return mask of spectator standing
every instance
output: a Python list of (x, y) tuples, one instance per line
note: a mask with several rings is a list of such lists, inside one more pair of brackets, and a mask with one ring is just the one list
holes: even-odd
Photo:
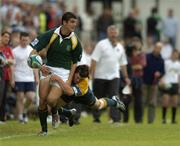
[(136, 32), (135, 28), (136, 24), (136, 20), (134, 12), (135, 11), (131, 11), (128, 16), (124, 19), (123, 24), (123, 37), (125, 40), (126, 44), (128, 44), (130, 42), (131, 38), (135, 36)]
[(39, 7), (40, 10), (38, 18), (39, 20), (39, 33), (45, 33), (49, 28), (48, 27), (48, 23), (50, 20), (50, 15), (48, 11), (48, 7), (46, 3), (45, 3), (40, 6), (42, 7)]
[(75, 30), (75, 32), (79, 38), (81, 38), (81, 34), (83, 25), (84, 25), (82, 19), (80, 15), (79, 16), (78, 8), (75, 4), (73, 8), (73, 12), (77, 17), (78, 23), (77, 21), (77, 26)]
[[(27, 63), (27, 60), (33, 48), (28, 45), (30, 41), (29, 34), (25, 32), (21, 32), (20, 37), (20, 45), (13, 49), (13, 54), (15, 59), (14, 72), (14, 82), (16, 93), (17, 100), (16, 102), (16, 106), (18, 118), (19, 122), (23, 123), (27, 123), (28, 121), (27, 112), (29, 107), (33, 101), (35, 97), (36, 85), (39, 81), (38, 70), (34, 70), (29, 67)], [(25, 103), (24, 101), (25, 99)]]
[(148, 123), (153, 123), (153, 122), (155, 118), (155, 109), (157, 102), (157, 93), (158, 83), (159, 79), (163, 76), (165, 72), (164, 67), (164, 61), (161, 56), (160, 54), (162, 46), (162, 43), (158, 42), (157, 42), (152, 52), (146, 55), (146, 63), (147, 63), (145, 68), (144, 69), (144, 74), (143, 78), (144, 82), (145, 87), (144, 85), (145, 96), (147, 100), (148, 108)]
[(1, 99), (2, 104), (0, 106), (0, 121), (5, 121), (6, 119), (5, 110), (7, 95), (8, 90), (10, 87), (10, 83), (12, 86), (12, 65), (14, 62), (14, 57), (12, 53), (11, 48), (9, 46), (10, 37), (10, 33), (6, 31), (4, 32), (2, 32), (1, 37), (1, 45), (0, 49), (2, 53), (3, 53), (6, 58), (6, 64), (3, 68), (3, 73), (4, 87), (2, 101)]
[(103, 39), (107, 37), (107, 27), (114, 24), (114, 21), (112, 15), (112, 10), (110, 9), (105, 8), (102, 14), (102, 16), (101, 14), (97, 20), (97, 32), (98, 40), (99, 40)]
[(132, 51), (132, 55), (130, 59), (130, 63), (132, 70), (132, 94), (134, 101), (134, 119), (136, 123), (142, 123), (143, 117), (143, 96), (142, 92), (143, 80), (143, 70), (146, 65), (146, 62), (145, 53), (143, 53), (142, 48), (142, 43), (140, 39), (141, 38), (135, 37), (132, 40), (132, 45), (134, 46)]
[(178, 22), (176, 18), (174, 16), (174, 12), (171, 8), (170, 10), (169, 8), (167, 16), (164, 20), (163, 22), (162, 29), (164, 36), (169, 39), (170, 44), (174, 47), (172, 48), (176, 48), (177, 35), (178, 31)]
[(176, 122), (176, 113), (178, 101), (179, 84), (180, 74), (180, 67), (179, 54), (177, 50), (174, 50), (172, 53), (171, 58), (165, 61), (165, 74), (163, 78), (161, 79), (160, 83), (162, 90), (160, 91), (162, 91), (164, 95), (163, 94), (162, 105), (162, 123), (165, 124), (166, 122), (166, 120), (167, 110), (171, 102), (172, 108), (172, 112), (171, 117), (172, 115), (171, 122), (173, 124), (177, 123)]
[[(124, 77), (121, 71), (120, 72), (120, 90), (119, 88), (121, 99), (125, 105), (126, 109), (122, 114), (123, 115), (122, 119), (123, 117), (123, 122), (126, 123), (128, 123), (129, 119), (129, 112), (130, 114), (129, 106), (132, 100), (132, 98), (131, 94), (127, 95), (124, 95), (122, 91), (123, 91), (123, 90), (126, 85), (125, 80), (124, 82)], [(127, 66), (127, 70), (129, 78), (132, 78), (132, 68), (130, 62), (130, 60), (132, 56), (132, 51), (134, 47), (130, 41), (129, 43), (125, 45), (125, 49), (127, 57), (128, 62)]]
[(142, 25), (142, 21), (140, 17), (140, 12), (139, 8), (135, 8), (133, 11), (135, 20), (136, 20), (135, 27), (135, 32), (134, 37), (138, 37), (138, 38), (142, 39), (142, 30), (143, 26)]
[[(3, 78), (3, 67), (5, 63), (1, 58), (0, 63), (0, 107), (4, 106), (1, 104), (4, 104), (5, 101), (3, 97), (4, 83), (5, 82)], [(2, 114), (0, 114), (0, 123), (4, 123), (5, 119), (4, 120), (4, 115)], [(0, 56), (4, 58), (4, 55), (1, 49), (0, 51)], [(4, 46), (2, 46), (1, 38), (0, 36), (0, 48)]]
[(147, 22), (146, 26), (147, 40), (152, 40), (153, 44), (154, 44), (159, 41), (160, 41), (160, 32), (159, 27), (161, 20), (160, 16), (158, 14), (158, 10), (155, 6), (153, 9), (152, 7), (151, 14), (147, 19), (146, 24)]
[(161, 55), (164, 60), (170, 59), (173, 51), (173, 48), (169, 41), (169, 39), (164, 39), (163, 44), (163, 46), (161, 50)]
[[(120, 66), (126, 82), (128, 84), (130, 84), (130, 80), (129, 80), (126, 67), (127, 63), (127, 61), (124, 49), (122, 45), (118, 42), (118, 38), (119, 32), (117, 27), (113, 25), (112, 25), (107, 28), (107, 33), (108, 37), (98, 42), (92, 54), (91, 70), (93, 82), (93, 90), (96, 97), (111, 97), (114, 95), (118, 95), (119, 93), (119, 79), (120, 75), (119, 74)], [(110, 117), (112, 118), (113, 122), (119, 122), (120, 120), (120, 112), (114, 109), (111, 109), (110, 113), (111, 111)], [(100, 118), (101, 112), (95, 111), (93, 112), (94, 122), (100, 122)]]
[(96, 34), (95, 35), (96, 30), (95, 32), (94, 17), (93, 12), (90, 7), (86, 12), (81, 15), (82, 17), (82, 23), (83, 23), (81, 36), (82, 40), (82, 43), (85, 45), (89, 45), (92, 41), (93, 40), (94, 42)]

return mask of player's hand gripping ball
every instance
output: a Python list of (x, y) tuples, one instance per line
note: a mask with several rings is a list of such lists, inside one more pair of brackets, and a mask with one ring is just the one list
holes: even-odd
[(43, 63), (42, 58), (38, 55), (31, 55), (31, 57), (30, 55), (27, 61), (27, 62), (29, 66), (29, 67), (33, 68), (37, 68), (40, 69), (42, 67)]

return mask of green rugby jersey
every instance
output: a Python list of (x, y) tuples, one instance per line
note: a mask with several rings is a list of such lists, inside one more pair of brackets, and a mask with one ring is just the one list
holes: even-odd
[(30, 43), (31, 47), (34, 48), (38, 52), (47, 47), (54, 32), (55, 34), (56, 32), (57, 36), (54, 41), (53, 41), (49, 47), (47, 54), (47, 62), (46, 64), (53, 67), (61, 67), (70, 70), (72, 63), (74, 64), (80, 61), (82, 54), (82, 50), (81, 43), (73, 31), (68, 37), (67, 37), (63, 39), (59, 33), (60, 27), (59, 27), (55, 29), (52, 29), (43, 34), (40, 35)]

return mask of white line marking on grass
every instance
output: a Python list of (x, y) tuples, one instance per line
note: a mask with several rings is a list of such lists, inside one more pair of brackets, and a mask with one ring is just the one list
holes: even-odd
[[(38, 134), (21, 134), (19, 135), (15, 135), (2, 137), (1, 136), (0, 140), (4, 140), (16, 138), (23, 137), (29, 137), (34, 136), (43, 137), (47, 137), (45, 136), (38, 136)], [(54, 134), (55, 132), (56, 131), (52, 132), (48, 132), (48, 135), (46, 136)]]
[(11, 139), (21, 137), (28, 137), (38, 135), (36, 134), (23, 134), (21, 135), (14, 135), (10, 136), (2, 137), (0, 139), (1, 140)]

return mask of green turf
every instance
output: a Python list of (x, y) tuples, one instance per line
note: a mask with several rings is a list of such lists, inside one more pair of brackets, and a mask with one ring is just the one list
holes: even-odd
[[(3, 125), (0, 125), (0, 146), (180, 146), (180, 124), (175, 124), (173, 125), (169, 123), (164, 125), (162, 123), (161, 125), (160, 112), (159, 110), (156, 120), (154, 124), (147, 124), (147, 123), (145, 118), (143, 124), (134, 124), (131, 113), (130, 124), (109, 124), (108, 122), (107, 115), (103, 115), (102, 122), (101, 124), (96, 124), (92, 123), (92, 119), (91, 115), (86, 118), (81, 118), (81, 124), (77, 126), (69, 127), (66, 125), (61, 125), (57, 130), (53, 130), (49, 124), (49, 135), (44, 137), (40, 137), (36, 135), (39, 129), (39, 124), (38, 120), (36, 121), (31, 121), (27, 124), (23, 125), (15, 121), (10, 121)], [(177, 117), (177, 121), (180, 121), (179, 115)], [(170, 114), (167, 115), (170, 117)]]

